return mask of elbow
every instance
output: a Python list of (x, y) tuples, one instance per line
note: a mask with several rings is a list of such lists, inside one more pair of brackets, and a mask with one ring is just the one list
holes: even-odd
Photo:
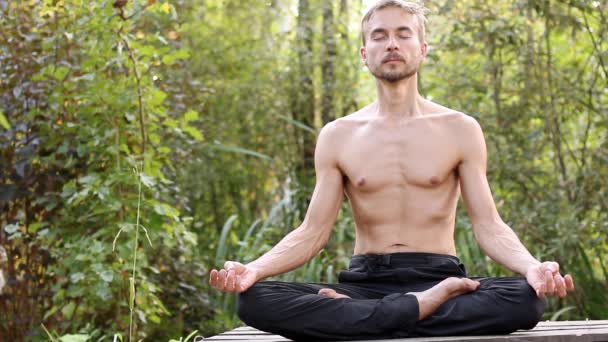
[(472, 226), (473, 235), (478, 242), (482, 242), (485, 237), (492, 236), (499, 234), (499, 228), (505, 225), (499, 217), (494, 218), (484, 219), (475, 219), (471, 220)]
[(311, 258), (319, 252), (328, 242), (330, 237), (331, 229), (327, 229), (323, 226), (311, 225), (304, 222), (298, 229), (300, 234), (302, 234), (304, 240), (308, 241), (310, 248)]

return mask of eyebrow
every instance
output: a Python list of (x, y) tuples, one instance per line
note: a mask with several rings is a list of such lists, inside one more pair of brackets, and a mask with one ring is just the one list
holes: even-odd
[(397, 28), (397, 31), (401, 32), (406, 31), (413, 34), (414, 32), (410, 27), (406, 26), (402, 26)]
[[(413, 30), (410, 27), (406, 26), (401, 26), (396, 29), (396, 30), (400, 32), (407, 32), (413, 34)], [(387, 29), (381, 28), (376, 28), (370, 32), (370, 35), (372, 35), (376, 33), (386, 33), (387, 31)]]

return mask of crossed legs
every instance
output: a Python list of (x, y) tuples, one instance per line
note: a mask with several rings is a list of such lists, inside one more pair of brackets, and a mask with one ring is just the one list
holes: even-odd
[(379, 283), (363, 284), (317, 284), (274, 282), (261, 282), (239, 296), (239, 315), (244, 322), (251, 326), (296, 340), (339, 340), (370, 339), (421, 336), (465, 335), (507, 333), (520, 329), (532, 328), (542, 316), (543, 305), (523, 278), (488, 278), (477, 281), (464, 278), (448, 278), (423, 291), (394, 293), (394, 287), (388, 288)]

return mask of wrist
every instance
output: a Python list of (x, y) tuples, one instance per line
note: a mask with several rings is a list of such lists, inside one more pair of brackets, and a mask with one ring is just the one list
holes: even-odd
[(542, 263), (534, 258), (532, 261), (528, 262), (524, 269), (524, 273), (522, 273), (522, 275), (527, 276), (530, 270), (534, 268), (539, 266)]
[(247, 263), (246, 267), (252, 270), (254, 273), (256, 277), (256, 282), (268, 276), (263, 272), (263, 268), (253, 262), (248, 264)]

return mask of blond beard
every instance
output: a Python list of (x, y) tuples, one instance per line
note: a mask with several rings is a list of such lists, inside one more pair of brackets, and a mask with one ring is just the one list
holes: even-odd
[(411, 77), (417, 73), (420, 67), (421, 63), (417, 63), (419, 64), (412, 68), (407, 68), (401, 71), (399, 70), (395, 70), (383, 71), (381, 67), (379, 68), (368, 68), (372, 74), (374, 76), (378, 79), (384, 80), (390, 83), (397, 82)]

